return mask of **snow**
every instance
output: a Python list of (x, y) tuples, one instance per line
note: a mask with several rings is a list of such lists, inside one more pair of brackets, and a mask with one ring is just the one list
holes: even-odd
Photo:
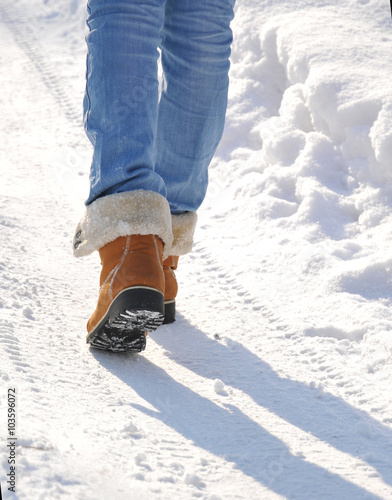
[(215, 379), (214, 384), (214, 390), (217, 394), (226, 395), (225, 386), (222, 380), (219, 379)]
[[(147, 349), (142, 355), (118, 355), (90, 350), (85, 343), (85, 322), (94, 308), (98, 289), (99, 262), (96, 254), (83, 259), (72, 258), (72, 236), (87, 194), (91, 151), (83, 132), (81, 110), (85, 73), (84, 0), (3, 0), (0, 9), (1, 74), (0, 293), (0, 475), (3, 498), (141, 499), (192, 498), (211, 499), (392, 499), (392, 406), (391, 401), (392, 355), (392, 173), (391, 20), (389, 6), (380, 0), (290, 0), (240, 0), (236, 7), (229, 107), (224, 135), (210, 170), (210, 189), (200, 213), (193, 252), (179, 261), (178, 321), (149, 335)], [(8, 493), (7, 390), (17, 387), (17, 493)]]

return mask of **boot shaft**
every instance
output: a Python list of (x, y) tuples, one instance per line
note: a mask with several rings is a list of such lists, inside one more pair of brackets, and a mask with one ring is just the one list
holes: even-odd
[(165, 290), (164, 295), (165, 301), (175, 300), (178, 292), (178, 285), (174, 270), (176, 270), (178, 265), (179, 256), (170, 256), (164, 260), (163, 265), (164, 274), (165, 278)]
[(129, 235), (131, 236), (120, 237), (104, 246), (99, 251), (102, 267), (100, 278), (100, 288), (108, 284), (111, 292), (115, 297), (122, 289), (134, 286), (144, 286), (153, 288), (163, 293), (165, 288), (165, 284), (162, 261), (163, 247), (162, 240), (154, 235)]

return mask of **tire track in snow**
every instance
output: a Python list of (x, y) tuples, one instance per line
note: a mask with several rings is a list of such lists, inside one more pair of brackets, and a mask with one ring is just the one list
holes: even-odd
[[(46, 247), (55, 237), (68, 246), (65, 235), (64, 202), (60, 203), (62, 184), (52, 181), (55, 175), (41, 153), (54, 145), (50, 135), (51, 117), (59, 113), (55, 106), (46, 112), (54, 94), (57, 103), (61, 106), (64, 91), (56, 91), (58, 79), (49, 79), (51, 70), (49, 66), (32, 61), (39, 49), (25, 49), (23, 35), (17, 35), (25, 28), (23, 23), (16, 29), (4, 8), (0, 7), (0, 35), (3, 46), (7, 46), (8, 58), (14, 61), (2, 75), (3, 93), (3, 119), (9, 126), (3, 129), (9, 136), (2, 146), (2, 180), (0, 186), (0, 238), (2, 243), (0, 253), (0, 345), (6, 358), (15, 366), (13, 382), (23, 381), (29, 385), (43, 386), (45, 366), (40, 361), (49, 340), (56, 354), (56, 344), (47, 333), (46, 322), (58, 323), (53, 310), (54, 303), (61, 304), (62, 295), (66, 295), (64, 284), (58, 285), (59, 275), (51, 282), (48, 277), (55, 265), (54, 259)], [(44, 71), (46, 80), (45, 85), (51, 81), (51, 94), (42, 95), (42, 85), (36, 70), (41, 76)], [(46, 130), (35, 129), (47, 112)], [(64, 123), (71, 121), (74, 129), (76, 121), (70, 115), (63, 117)], [(26, 73), (32, 73), (32, 79), (26, 78)]]
[(0, 319), (0, 343), (9, 356), (9, 359), (17, 363), (20, 362), (20, 352), (19, 343), (18, 339), (14, 336), (14, 326), (10, 321)]
[[(214, 257), (208, 247), (200, 246), (196, 244), (193, 253), (188, 257), (197, 262), (197, 266), (190, 266), (189, 272), (197, 272), (200, 278), (195, 280), (201, 282), (200, 276), (207, 276), (209, 295), (212, 299), (206, 307), (210, 305), (222, 304), (225, 299), (237, 318), (246, 318), (254, 324), (248, 328), (248, 331), (256, 328), (258, 331), (263, 323), (269, 332), (277, 329), (280, 333), (285, 332), (290, 332), (290, 325), (287, 323), (282, 323), (282, 319), (261, 299), (257, 291), (253, 291), (241, 284), (233, 272), (228, 269), (226, 264), (219, 261), (219, 257)], [(191, 277), (188, 281), (194, 281)]]
[[(15, 10), (15, 6), (9, 7), (4, 5), (0, 7), (0, 16), (3, 22), (11, 32), (17, 44), (24, 52), (32, 64), (38, 72), (44, 84), (67, 119), (74, 125), (80, 126), (82, 120), (81, 115), (80, 107), (75, 105), (74, 101), (68, 97), (61, 83), (56, 75), (56, 71), (53, 65), (48, 62), (49, 58), (45, 58), (45, 50), (31, 25), (20, 12)], [(12, 11), (12, 16), (9, 11)]]

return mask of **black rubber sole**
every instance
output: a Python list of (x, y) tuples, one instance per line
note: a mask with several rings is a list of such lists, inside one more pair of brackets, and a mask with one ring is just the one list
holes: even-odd
[(164, 305), (163, 294), (156, 290), (142, 287), (133, 287), (124, 290), (114, 299), (105, 315), (93, 331), (88, 334), (86, 341), (92, 347), (103, 350), (118, 352), (140, 352), (144, 350), (146, 346), (146, 338), (147, 332), (155, 331), (164, 321)]
[(172, 302), (165, 302), (164, 307), (164, 319), (163, 324), (169, 324), (174, 322), (175, 320), (175, 301), (170, 301)]

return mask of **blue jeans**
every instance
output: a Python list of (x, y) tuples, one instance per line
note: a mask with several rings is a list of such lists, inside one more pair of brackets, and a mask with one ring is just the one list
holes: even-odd
[[(90, 191), (87, 206), (101, 196), (140, 189), (154, 191), (166, 197), (173, 215), (197, 210), (205, 196), (208, 179), (208, 166), (222, 136), (227, 100), (229, 60), (232, 33), (230, 28), (235, 0), (88, 0), (88, 22), (90, 31), (86, 39), (88, 48), (86, 92), (84, 102), (84, 118), (85, 130), (94, 148), (90, 179)], [(163, 82), (160, 90), (157, 73), (158, 48), (161, 49)]]

